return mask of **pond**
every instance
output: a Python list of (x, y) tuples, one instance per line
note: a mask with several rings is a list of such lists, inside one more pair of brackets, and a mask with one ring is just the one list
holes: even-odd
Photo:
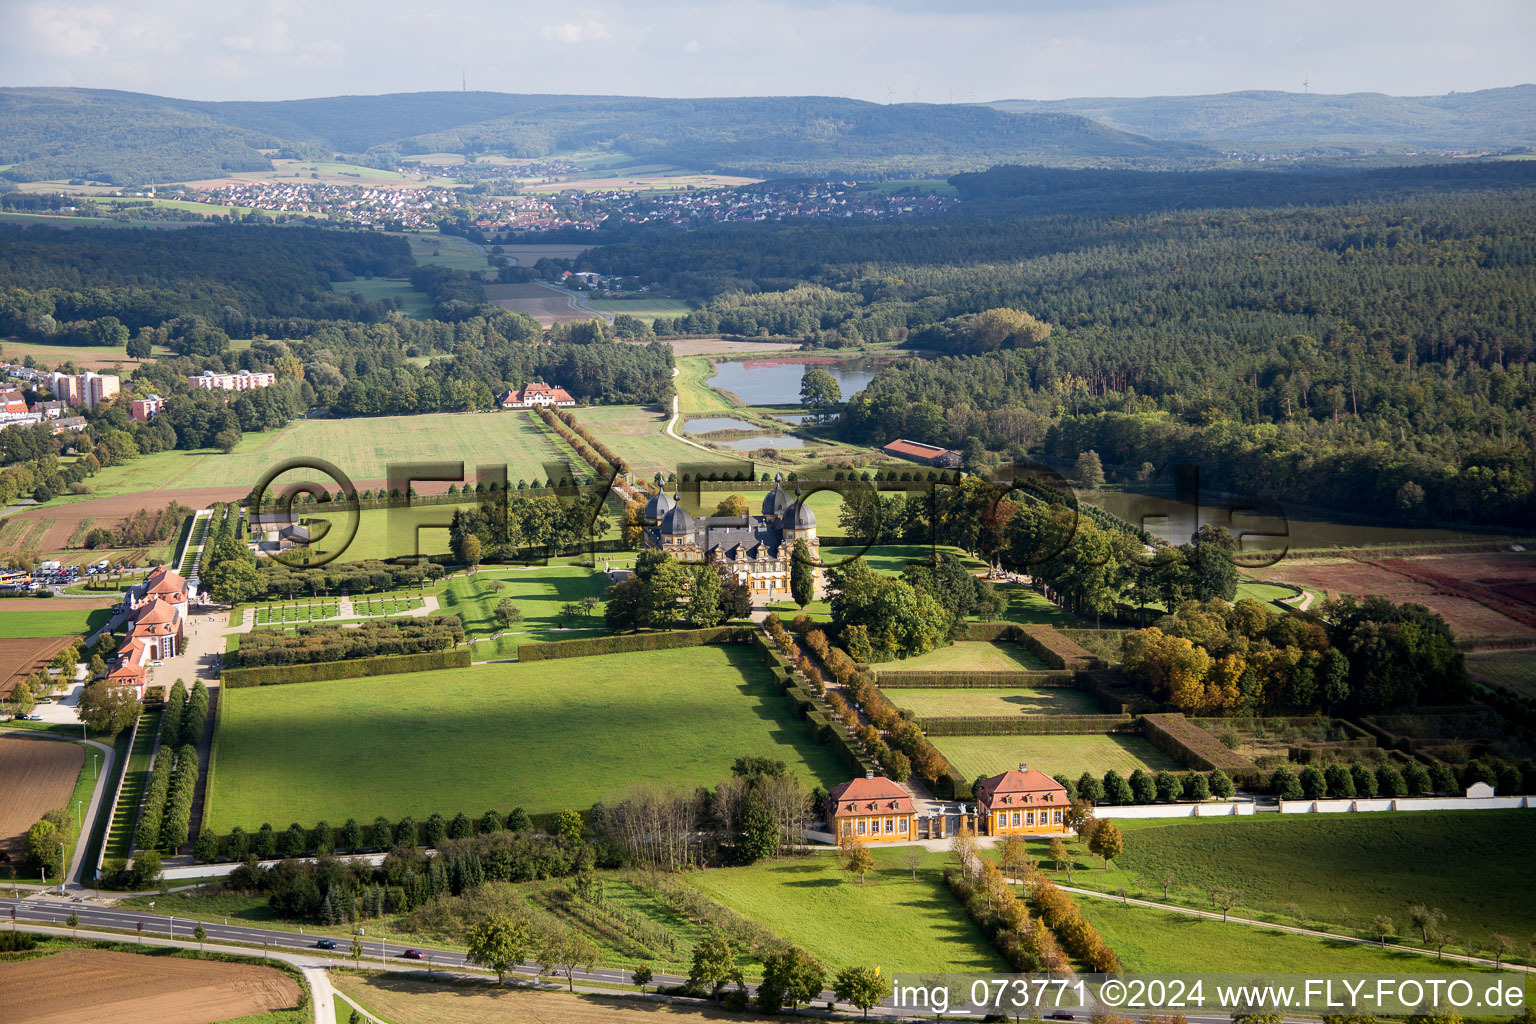
[(1251, 515), (1211, 497), (1211, 504), (1199, 506), (1197, 522), (1195, 509), (1161, 494), (1106, 490), (1095, 492), (1078, 492), (1080, 497), (1174, 544), (1187, 543), (1199, 523), (1224, 526), (1234, 533), (1273, 534), (1278, 536), (1253, 536), (1243, 544), (1245, 550), (1307, 549), (1335, 547), (1360, 547), (1380, 544), (1425, 543), (1483, 539), (1494, 535), (1460, 530), (1329, 520), (1309, 511), (1307, 518), (1294, 510), (1286, 513), (1284, 519)]
[(683, 427), (684, 433), (695, 434), (701, 434), (729, 430), (751, 430), (760, 429), (757, 424), (731, 417), (701, 417), (688, 420)]
[(805, 444), (804, 440), (795, 435), (762, 435), (737, 439), (728, 441), (716, 441), (711, 443), (735, 450), (748, 451), (760, 448), (770, 448), (781, 449), (802, 448)]
[(801, 380), (808, 366), (819, 365), (830, 373), (837, 382), (845, 399), (863, 388), (872, 380), (875, 370), (873, 364), (852, 362), (831, 364), (808, 363), (800, 361), (747, 360), (743, 361), (720, 361), (715, 364), (715, 374), (707, 381), (710, 386), (732, 393), (745, 405), (799, 405)]

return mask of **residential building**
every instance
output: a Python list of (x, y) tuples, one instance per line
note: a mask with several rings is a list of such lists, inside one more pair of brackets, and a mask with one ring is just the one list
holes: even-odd
[(84, 405), (91, 409), (112, 399), (120, 392), (120, 378), (111, 374), (98, 374), (93, 371), (85, 371), (79, 374), (71, 375), (55, 371), (49, 377), (49, 388), (56, 400), (72, 405)]
[(65, 415), (68, 409), (67, 403), (55, 400), (43, 402), (38, 404), (37, 408), (46, 419), (57, 419)]
[(882, 451), (890, 456), (939, 468), (959, 468), (962, 463), (962, 455), (955, 451), (904, 439), (898, 439), (883, 446)]
[(833, 834), (840, 839), (846, 835), (868, 843), (916, 839), (915, 806), (910, 794), (893, 780), (867, 773), (865, 778), (852, 780), (833, 787), (828, 794), (826, 804)]
[(715, 563), (735, 575), (738, 581), (748, 586), (754, 599), (788, 595), (792, 552), (797, 540), (805, 540), (811, 551), (812, 561), (820, 561), (816, 518), (811, 509), (800, 500), (798, 490), (792, 498), (776, 480), (775, 487), (762, 501), (761, 515), (740, 517), (693, 516), (678, 504), (678, 496), (659, 492), (648, 501), (643, 514), (645, 546), (664, 551), (681, 561)]
[(131, 404), (131, 420), (138, 422), (148, 422), (161, 412), (164, 402), (158, 394), (151, 394), (142, 398), (134, 399)]
[(275, 374), (270, 372), (254, 372), (243, 369), (237, 372), (220, 374), (207, 371), (200, 375), (187, 377), (188, 386), (208, 390), (243, 391), (272, 386), (276, 380)]
[(577, 405), (575, 400), (563, 387), (553, 386), (544, 383), (530, 382), (520, 389), (505, 391), (498, 399), (498, 403), (502, 408), (569, 407)]
[(977, 791), (977, 819), (982, 831), (989, 835), (1027, 834), (1062, 831), (1068, 827), (1065, 820), (1070, 803), (1064, 786), (1039, 770), (1030, 769), (1022, 762), (1017, 769), (984, 780)]
[(14, 416), (14, 415), (26, 415), (29, 411), (25, 398), (20, 390), (14, 389), (0, 390), (0, 415)]

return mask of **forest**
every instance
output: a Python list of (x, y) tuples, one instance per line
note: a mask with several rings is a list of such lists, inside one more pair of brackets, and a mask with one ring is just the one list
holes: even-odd
[[(869, 343), (897, 344), (927, 357), (889, 363), (849, 405), (834, 429), (847, 440), (880, 445), (896, 436), (963, 449), (971, 438), (998, 456), (1070, 459), (1092, 447), (1111, 465), (1165, 469), (1180, 461), (1206, 465), (1212, 485), (1305, 504), (1356, 507), (1363, 493), (1373, 512), (1419, 521), (1529, 522), (1536, 518), (1532, 472), (1536, 329), (1536, 168), (1515, 163), (1394, 169), (1341, 175), (1172, 175), (1006, 168), (954, 179), (963, 193), (979, 197), (949, 214), (905, 222), (747, 225), (648, 236), (590, 251), (580, 263), (606, 273), (627, 274), (703, 303), (702, 309), (663, 326), (685, 333), (789, 334), (832, 348)], [(1207, 180), (1215, 207), (1191, 208)]]

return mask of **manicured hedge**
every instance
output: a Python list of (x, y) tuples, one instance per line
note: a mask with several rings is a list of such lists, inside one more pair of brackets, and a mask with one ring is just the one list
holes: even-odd
[(746, 642), (752, 631), (746, 626), (719, 626), (706, 629), (683, 630), (630, 634), (549, 642), (523, 645), (518, 649), (518, 660), (523, 661), (534, 661), (701, 646), (714, 643)]
[(468, 667), (472, 661), (469, 647), (402, 655), (392, 655), (352, 660), (306, 664), (227, 669), (221, 673), (221, 685), (234, 688), (332, 680), (450, 668)]
[(1135, 719), (1128, 715), (1015, 715), (1011, 716), (954, 716), (921, 718), (916, 721), (928, 736), (1003, 735), (1079, 735), (1139, 732)]
[(1143, 734), (1152, 744), (1187, 768), (1203, 771), (1220, 768), (1239, 785), (1246, 787), (1257, 785), (1261, 771), (1253, 762), (1229, 749), (1213, 736), (1190, 721), (1181, 713), (1142, 715)]
[(1063, 670), (1043, 671), (1017, 670), (959, 671), (925, 671), (877, 673), (879, 684), (883, 689), (920, 688), (1070, 688), (1075, 686), (1075, 673)]

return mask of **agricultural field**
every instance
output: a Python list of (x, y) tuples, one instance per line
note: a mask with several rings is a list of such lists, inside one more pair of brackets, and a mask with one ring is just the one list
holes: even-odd
[(880, 664), (877, 669), (881, 678), (896, 677), (909, 672), (986, 671), (1043, 671), (1048, 667), (1037, 657), (1019, 645), (1010, 643), (960, 641), (913, 658)]
[(625, 314), (649, 321), (659, 316), (672, 318), (688, 314), (692, 310), (688, 303), (677, 299), (643, 296), (633, 298), (594, 298), (589, 300), (589, 304), (594, 308), (613, 315)]
[(1451, 814), (1411, 813), (1210, 819), (1199, 822), (1161, 820), (1125, 832), (1125, 849), (1110, 871), (1097, 870), (1100, 861), (1085, 855), (1080, 862), (1095, 868), (1076, 872), (1074, 884), (1111, 892), (1124, 885), (1131, 894), (1161, 900), (1163, 875), (1173, 874), (1172, 901), (1209, 909), (1209, 890), (1221, 885), (1243, 893), (1242, 914), (1317, 927), (1365, 929), (1377, 913), (1391, 917), (1401, 937), (1413, 931), (1405, 910), (1414, 903), (1439, 908), (1445, 915), (1441, 926), (1477, 943), (1496, 932), (1525, 940), (1536, 917), (1536, 893), (1528, 886), (1529, 852), (1536, 839), (1536, 817), (1524, 811), (1481, 811)]
[(1458, 639), (1478, 639), (1516, 637), (1536, 641), (1536, 627), (1515, 620), (1470, 598), (1441, 594), (1428, 594), (1411, 597), (1410, 601), (1424, 606), (1442, 616)]
[(357, 680), (232, 690), (225, 696), (206, 811), (217, 830), (281, 822), (457, 813), (461, 810), (523, 806), (531, 813), (552, 812), (618, 798), (634, 783), (712, 784), (725, 775), (736, 757), (751, 753), (783, 759), (809, 785), (832, 786), (846, 774), (829, 747), (816, 745), (776, 692), (764, 665), (747, 648), (714, 646), (587, 659), (497, 664)]
[[(1141, 973), (1212, 971), (1212, 951), (1219, 950), (1221, 973), (1289, 972), (1328, 975), (1343, 973), (1422, 975), (1428, 969), (1436, 973), (1469, 971), (1472, 967), (1452, 961), (1433, 962), (1420, 954), (1381, 949), (1367, 944), (1288, 933), (1275, 929), (1230, 923), (1088, 897), (1078, 899), (1084, 918), (1094, 925), (1119, 956), (1126, 971)], [(1242, 917), (1245, 908), (1237, 907), (1234, 912)]]
[(74, 638), (94, 630), (108, 621), (111, 616), (109, 608), (99, 606), (103, 603), (98, 600), (55, 598), (46, 600), (51, 607), (37, 607), (44, 602), (27, 599), (7, 599), (0, 609), (0, 639), (7, 640), (25, 638)]
[(582, 308), (575, 294), (553, 286), (531, 282), (487, 284), (485, 288), (487, 299), (492, 304), (529, 316), (545, 327), (556, 324), (601, 319), (602, 315), (590, 309)]
[[(118, 347), (59, 344), (44, 342), (6, 339), (0, 342), (0, 359), (9, 362), (20, 362), (30, 355), (40, 365), (55, 367), (66, 362), (73, 362), (79, 369), (108, 370), (118, 366), (125, 377), (145, 361), (129, 358), (124, 348)], [(169, 350), (161, 347), (153, 354), (157, 356), (168, 354)]]
[(472, 274), (483, 273), (489, 269), (487, 257), (478, 247), (458, 236), (440, 234), (436, 232), (407, 231), (400, 234), (408, 243), (414, 261), (420, 265), (435, 265), (466, 271)]
[(971, 716), (1007, 716), (1048, 714), (1071, 715), (1099, 714), (1098, 707), (1089, 695), (1073, 688), (974, 688), (899, 688), (899, 682), (893, 683), (881, 679), (887, 697), (901, 709), (911, 711), (917, 718)]
[(41, 668), (47, 665), (56, 654), (71, 642), (72, 637), (0, 637), (0, 699), (8, 699), (17, 683), (25, 679)]
[[(490, 412), (421, 414), (415, 416), (298, 420), (275, 432), (247, 434), (230, 454), (211, 450), (158, 452), (119, 466), (107, 467), (90, 480), (95, 496), (129, 495), (157, 491), (206, 493), (216, 491), (233, 498), (247, 493), (267, 471), (285, 459), (316, 455), (334, 462), (359, 488), (384, 485), (391, 464), (432, 460), (464, 462), (469, 472), (477, 465), (506, 465), (509, 478), (544, 479), (543, 463), (557, 460), (559, 455), (547, 432), (527, 413)], [(135, 508), (153, 501), (145, 493)], [(323, 481), (332, 490), (335, 483)]]
[(536, 265), (538, 261), (545, 258), (558, 259), (574, 259), (593, 247), (591, 245), (554, 243), (536, 244), (525, 244), (504, 245), (499, 247), (500, 253), (520, 267), (530, 268)]
[(1178, 769), (1178, 765), (1141, 737), (1132, 735), (1092, 734), (1088, 735), (1011, 735), (934, 737), (934, 744), (966, 779), (994, 775), (1024, 763), (1049, 775), (1064, 774), (1074, 780), (1086, 770), (1098, 777), (1111, 768), (1125, 775), (1138, 768), (1150, 771)]
[(1468, 671), (1473, 677), (1491, 685), (1499, 686), (1527, 697), (1536, 697), (1536, 652), (1530, 651), (1511, 652), (1468, 655), (1466, 662)]
[(398, 308), (408, 316), (417, 319), (429, 319), (433, 310), (433, 303), (426, 294), (415, 290), (408, 281), (381, 278), (365, 279), (360, 278), (350, 281), (339, 281), (331, 283), (333, 291), (360, 295), (366, 301), (394, 300)]
[(648, 406), (596, 406), (577, 410), (575, 414), (577, 422), (627, 462), (636, 479), (652, 479), (658, 472), (667, 475), (677, 472), (679, 464), (697, 462), (706, 457), (704, 453), (666, 434), (664, 429), (671, 415)]
[(66, 806), (70, 801), (85, 762), (85, 748), (72, 742), (0, 732), (0, 779), (5, 779), (5, 799), (0, 802), (0, 848), (19, 868), (23, 859), (21, 851), (22, 836), (45, 812)]
[[(305, 996), (300, 984), (285, 973), (262, 965), (194, 959), (189, 956), (142, 954), (95, 949), (65, 949), (50, 955), (10, 963), (0, 973), (0, 1002), (9, 1020), (66, 1024), (98, 1024), (129, 1019), (152, 1020), (159, 1024), (207, 1024), (297, 1007)], [(286, 1014), (271, 1020), (286, 1022), (293, 1018)]]
[(1428, 595), (1432, 588), (1398, 573), (1362, 562), (1340, 560), (1301, 563), (1283, 562), (1262, 572), (1263, 579), (1281, 582), (1320, 592), (1331, 598), (1342, 594), (1387, 596)]
[(833, 853), (781, 861), (761, 862), (750, 867), (711, 870), (688, 875), (688, 881), (710, 896), (765, 925), (835, 969), (851, 965), (879, 966), (884, 974), (1004, 971), (1000, 959), (946, 888), (936, 866), (921, 867), (915, 882), (894, 851), (876, 850), (877, 867), (862, 884), (842, 871)]

